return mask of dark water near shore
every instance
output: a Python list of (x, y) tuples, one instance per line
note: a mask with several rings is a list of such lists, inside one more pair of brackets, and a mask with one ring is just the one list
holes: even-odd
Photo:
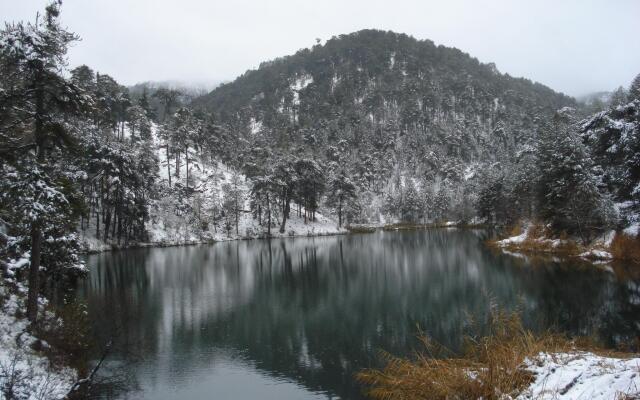
[(506, 309), (520, 308), (526, 325), (535, 330), (554, 328), (580, 335), (596, 334), (610, 344), (636, 338), (640, 329), (640, 279), (633, 280), (623, 271), (611, 272), (602, 267), (550, 261), (536, 261), (492, 252), (483, 245), (484, 231), (442, 229), (329, 237), (241, 241), (202, 246), (130, 250), (89, 256), (88, 262), (91, 272), (78, 293), (87, 303), (93, 327), (102, 340), (114, 336), (116, 345), (103, 372), (129, 377), (127, 391), (117, 398), (203, 400), (279, 399), (361, 399), (361, 388), (353, 381), (353, 374), (362, 368), (378, 365), (377, 355), (380, 348), (402, 356), (420, 347), (416, 335), (420, 329), (451, 349), (457, 349), (464, 333), (482, 333), (491, 303)]

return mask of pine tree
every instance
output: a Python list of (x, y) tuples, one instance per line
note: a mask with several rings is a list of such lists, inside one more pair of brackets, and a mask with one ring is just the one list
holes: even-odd
[(589, 149), (593, 160), (602, 172), (602, 182), (608, 192), (612, 194), (617, 202), (631, 204), (630, 208), (624, 211), (627, 217), (634, 218), (632, 214), (640, 210), (640, 102), (634, 100), (623, 107), (609, 110), (603, 113), (598, 113), (580, 122), (580, 132), (582, 139)]
[(303, 158), (296, 161), (294, 167), (297, 175), (296, 184), (296, 200), (300, 206), (304, 206), (304, 221), (307, 222), (307, 219), (315, 220), (315, 213), (319, 204), (319, 199), (325, 187), (324, 176), (324, 171), (315, 160)]
[(330, 181), (328, 188), (327, 201), (327, 205), (335, 207), (338, 217), (339, 227), (341, 227), (343, 222), (343, 213), (345, 205), (351, 200), (356, 197), (356, 187), (352, 182), (344, 170), (338, 170)]
[(280, 212), (282, 220), (279, 232), (284, 234), (286, 227), (286, 222), (289, 217), (291, 206), (291, 202), (293, 199), (296, 191), (297, 179), (297, 175), (295, 171), (296, 157), (292, 155), (280, 155), (275, 163), (273, 171), (272, 180), (273, 184), (276, 189), (277, 197), (280, 203)]
[[(60, 1), (49, 3), (43, 17), (38, 17), (34, 23), (23, 23), (7, 24), (0, 34), (0, 70), (2, 74), (1, 100), (3, 112), (1, 146), (3, 159), (20, 159), (33, 165), (23, 170), (33, 169), (35, 175), (26, 183), (33, 186), (33, 195), (24, 198), (32, 204), (24, 205), (25, 209), (37, 210), (42, 205), (40, 201), (55, 192), (62, 193), (55, 185), (56, 179), (51, 177), (53, 156), (58, 150), (67, 148), (74, 142), (64, 118), (82, 108), (89, 99), (81, 88), (66, 80), (63, 74), (66, 68), (66, 56), (68, 44), (78, 39), (76, 35), (65, 30), (59, 25)], [(29, 271), (29, 289), (27, 307), (28, 318), (34, 324), (37, 320), (37, 301), (40, 284), (40, 267), (43, 232), (51, 221), (51, 212), (34, 212), (28, 221), (30, 238), (31, 260)], [(55, 204), (65, 204), (61, 198)], [(44, 185), (40, 182), (50, 182)]]
[(90, 93), (94, 92), (96, 89), (96, 75), (94, 71), (89, 67), (85, 65), (82, 65), (71, 70), (71, 81), (77, 86), (83, 89), (85, 92)]
[(185, 168), (186, 172), (185, 182), (185, 186), (189, 187), (189, 178), (190, 168), (189, 164), (190, 158), (190, 149), (194, 147), (199, 136), (199, 133), (202, 129), (202, 124), (195, 116), (192, 110), (182, 107), (177, 110), (172, 119), (171, 131), (176, 154), (176, 176), (179, 177), (180, 165), (178, 153), (184, 151)]
[(627, 103), (627, 94), (625, 90), (622, 86), (620, 86), (612, 93), (610, 99), (609, 103), (611, 107), (615, 108), (619, 106), (621, 106)]
[(422, 210), (420, 198), (413, 182), (407, 181), (405, 185), (403, 200), (400, 213), (402, 220), (408, 222), (415, 222), (420, 219)]
[(492, 224), (502, 224), (507, 222), (505, 209), (506, 197), (504, 181), (504, 177), (501, 173), (495, 175), (491, 175), (480, 189), (476, 206), (477, 211), (480, 217), (485, 219)]
[(570, 234), (578, 234), (585, 243), (596, 233), (612, 225), (614, 217), (611, 201), (600, 191), (598, 179), (594, 172), (594, 167), (586, 148), (577, 135), (573, 127), (570, 115), (559, 113), (555, 117), (552, 125), (545, 129), (541, 135), (539, 147), (539, 165), (541, 178), (540, 182), (538, 200), (540, 207), (540, 215), (545, 221), (549, 221), (556, 232), (564, 231)]
[(244, 194), (241, 185), (240, 175), (235, 170), (231, 176), (231, 182), (223, 184), (222, 188), (223, 208), (226, 218), (226, 229), (229, 234), (232, 223), (235, 227), (236, 236), (239, 234), (239, 223), (240, 213), (244, 211)]
[(162, 105), (162, 117), (161, 122), (165, 122), (168, 117), (173, 113), (174, 108), (179, 105), (179, 99), (182, 94), (179, 90), (163, 88), (159, 88), (153, 95), (155, 97), (159, 99)]
[(638, 74), (633, 80), (629, 88), (628, 94), (628, 98), (630, 101), (636, 99), (640, 100), (640, 74)]

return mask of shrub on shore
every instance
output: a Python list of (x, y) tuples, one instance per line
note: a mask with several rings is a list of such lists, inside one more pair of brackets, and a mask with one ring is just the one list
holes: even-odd
[(523, 367), (525, 359), (543, 352), (554, 352), (565, 351), (571, 348), (571, 343), (561, 336), (551, 334), (535, 335), (523, 327), (519, 314), (495, 311), (491, 315), (489, 336), (481, 338), (466, 337), (463, 355), (457, 357), (443, 358), (447, 352), (427, 338), (422, 338), (425, 348), (425, 352), (417, 353), (415, 359), (398, 358), (386, 353), (382, 354), (387, 366), (380, 370), (371, 369), (360, 372), (356, 378), (368, 387), (366, 394), (374, 399), (388, 400), (393, 399), (497, 399), (515, 395), (532, 383), (534, 378), (532, 374)]
[[(413, 359), (398, 358), (387, 353), (381, 354), (386, 364), (382, 369), (368, 369), (357, 374), (356, 378), (367, 387), (365, 392), (370, 398), (383, 400), (428, 399), (442, 400), (459, 399), (476, 399), (497, 400), (523, 398), (538, 398), (553, 399), (576, 384), (576, 380), (585, 373), (585, 380), (577, 390), (584, 395), (586, 389), (596, 390), (601, 378), (611, 380), (610, 395), (617, 398), (639, 398), (634, 381), (637, 375), (637, 358), (631, 353), (603, 349), (593, 337), (569, 338), (563, 335), (547, 332), (536, 334), (524, 328), (519, 312), (506, 312), (494, 308), (490, 315), (488, 335), (481, 337), (465, 337), (462, 355), (453, 354), (427, 338), (422, 338), (424, 350), (416, 353)], [(577, 364), (584, 368), (591, 368), (592, 374), (585, 371), (574, 377)], [(559, 380), (555, 386), (545, 381), (552, 373)]]
[(640, 264), (640, 238), (636, 237), (636, 238), (630, 236), (624, 233), (617, 233), (610, 245), (610, 251), (614, 258), (619, 260), (632, 262), (635, 263)]

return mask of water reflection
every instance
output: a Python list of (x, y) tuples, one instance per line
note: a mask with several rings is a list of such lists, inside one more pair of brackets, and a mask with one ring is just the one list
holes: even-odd
[[(463, 333), (480, 332), (491, 303), (507, 308), (521, 307), (526, 324), (535, 330), (556, 327), (577, 334), (598, 334), (610, 344), (638, 336), (638, 282), (618, 279), (615, 274), (592, 267), (549, 262), (536, 265), (527, 260), (492, 253), (482, 245), (483, 231), (431, 230), (315, 238), (229, 242), (208, 246), (134, 250), (93, 256), (88, 260), (92, 271), (83, 288), (97, 332), (117, 337), (120, 351), (116, 356), (137, 378), (143, 391), (130, 394), (132, 398), (166, 399), (317, 398), (361, 399), (360, 390), (351, 376), (362, 368), (374, 365), (379, 348), (402, 355), (419, 346), (415, 336), (419, 327), (453, 350), (458, 349)], [(134, 361), (127, 358), (132, 352), (140, 357)]]

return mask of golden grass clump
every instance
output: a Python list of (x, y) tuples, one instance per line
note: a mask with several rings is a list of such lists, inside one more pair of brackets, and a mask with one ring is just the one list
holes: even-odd
[(518, 313), (509, 313), (501, 311), (493, 311), (491, 315), (489, 335), (480, 339), (466, 337), (463, 355), (458, 357), (442, 358), (442, 349), (426, 338), (422, 339), (426, 350), (420, 353), (412, 360), (395, 357), (386, 353), (382, 353), (387, 365), (381, 370), (371, 369), (360, 372), (357, 376), (358, 381), (368, 386), (366, 394), (374, 399), (386, 400), (399, 399), (499, 399), (509, 395), (514, 397), (531, 384), (534, 378), (524, 367), (525, 358), (535, 356), (542, 352), (555, 352), (566, 351), (571, 348), (571, 343), (561, 336), (549, 334), (535, 335), (523, 327)]
[(530, 226), (528, 230), (528, 238), (534, 239), (544, 237), (550, 237), (552, 233), (545, 225), (539, 222), (535, 222), (530, 225)]
[(624, 233), (618, 232), (615, 236), (610, 246), (610, 251), (614, 258), (624, 261), (630, 261), (636, 263), (640, 263), (640, 238), (634, 238)]
[[(512, 251), (524, 253), (547, 253), (565, 256), (579, 256), (585, 249), (569, 237), (566, 232), (562, 232), (557, 236), (546, 226), (539, 222), (535, 222), (528, 225), (526, 238), (522, 242), (504, 244), (499, 240), (492, 240), (487, 242), (488, 245), (495, 248), (503, 248)], [(524, 231), (522, 226), (526, 225), (522, 222), (518, 222), (511, 230), (507, 237), (512, 237), (521, 235)], [(552, 239), (555, 235), (557, 240)]]
[(514, 224), (509, 231), (508, 237), (512, 237), (521, 235), (523, 232), (522, 223), (519, 222), (519, 223)]

